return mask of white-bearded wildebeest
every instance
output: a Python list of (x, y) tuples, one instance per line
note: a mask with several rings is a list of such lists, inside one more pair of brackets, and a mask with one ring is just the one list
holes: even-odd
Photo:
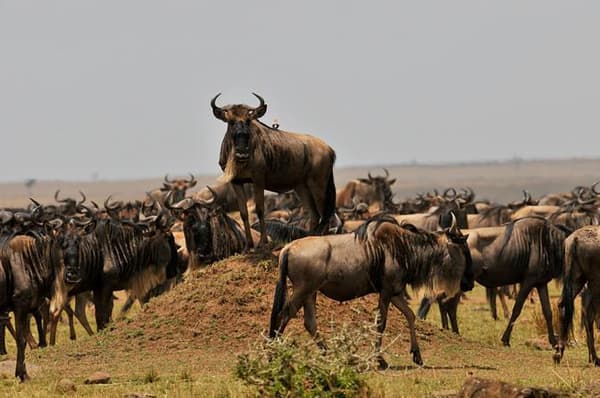
[[(241, 227), (238, 222), (227, 215), (220, 205), (216, 195), (209, 200), (187, 198), (171, 205), (169, 199), (166, 200), (166, 206), (183, 220), (183, 228), (187, 250), (189, 254), (188, 270), (192, 270), (202, 265), (214, 262), (242, 252), (248, 244)], [(256, 231), (251, 231), (251, 243), (257, 242), (261, 239)]]
[(304, 207), (310, 214), (310, 231), (324, 233), (330, 219), (334, 215), (336, 194), (333, 172), (336, 152), (320, 139), (309, 135), (292, 133), (272, 128), (257, 120), (265, 114), (267, 106), (260, 96), (253, 94), (261, 101), (257, 109), (244, 105), (231, 105), (220, 108), (215, 104), (219, 94), (212, 99), (211, 104), (214, 116), (227, 123), (228, 127), (221, 145), (219, 164), (224, 173), (222, 180), (233, 184), (238, 200), (241, 217), (243, 221), (247, 245), (252, 245), (251, 231), (245, 197), (242, 184), (250, 182), (253, 184), (256, 211), (260, 224), (261, 239), (259, 245), (266, 243), (264, 219), (264, 189), (280, 193), (294, 189), (302, 199)]
[(164, 208), (165, 197), (167, 193), (171, 192), (172, 200), (176, 201), (180, 201), (184, 199), (186, 195), (187, 190), (195, 186), (197, 183), (194, 176), (190, 172), (190, 179), (180, 179), (170, 180), (167, 173), (164, 178), (163, 186), (148, 193), (149, 197), (157, 201)]
[(574, 307), (574, 300), (587, 283), (587, 292), (582, 297), (582, 319), (586, 333), (589, 362), (596, 366), (600, 366), (600, 362), (594, 346), (594, 322), (600, 321), (600, 226), (586, 226), (572, 233), (565, 241), (565, 262), (563, 278), (563, 288), (559, 304), (560, 336), (557, 351), (554, 355), (554, 362), (559, 363), (563, 355), (573, 323)]
[(25, 362), (26, 335), (29, 329), (28, 314), (38, 312), (45, 299), (50, 298), (60, 260), (60, 250), (54, 238), (45, 234), (32, 234), (31, 236), (23, 235), (8, 237), (5, 241), (0, 243), (0, 313), (14, 311), (17, 347), (17, 355), (15, 375), (22, 381), (28, 379)]
[[(473, 262), (473, 267), (476, 281), (487, 288), (494, 288), (514, 284), (521, 284), (514, 304), (509, 322), (502, 336), (501, 340), (505, 346), (509, 346), (511, 333), (515, 322), (521, 312), (524, 303), (532, 288), (537, 289), (548, 332), (548, 338), (551, 345), (555, 347), (557, 343), (552, 324), (552, 314), (547, 285), (551, 280), (562, 276), (564, 255), (563, 244), (570, 232), (564, 226), (556, 225), (541, 217), (530, 217), (513, 221), (502, 227), (481, 228), (485, 230), (503, 228), (502, 232), (480, 251), (475, 243), (470, 249)], [(445, 312), (448, 316), (456, 318), (456, 307), (458, 302), (448, 301), (449, 305), (439, 307), (443, 317)], [(477, 239), (477, 230), (469, 230), (470, 240)]]
[(396, 179), (389, 180), (389, 174), (388, 170), (384, 168), (385, 176), (377, 176), (373, 177), (369, 171), (368, 178), (359, 178), (348, 182), (345, 187), (339, 190), (336, 194), (336, 208), (349, 208), (358, 203), (365, 203), (372, 208), (372, 213), (380, 211), (390, 211), (394, 210), (395, 206), (392, 201), (393, 194), (390, 187), (395, 183)]
[(142, 298), (149, 290), (175, 274), (178, 264), (177, 248), (164, 212), (147, 221), (137, 224), (129, 222), (124, 223), (111, 219), (95, 220), (95, 229), (89, 233), (83, 233), (75, 229), (68, 230), (60, 242), (64, 252), (64, 270), (58, 279), (50, 305), (50, 342), (54, 343), (58, 316), (66, 304), (68, 296), (91, 290), (93, 294), (96, 322), (98, 330), (105, 328), (111, 318), (113, 303), (113, 291), (127, 290), (136, 298)]
[[(388, 308), (390, 302), (400, 310), (408, 321), (411, 339), (410, 351), (416, 364), (421, 365), (422, 361), (415, 330), (415, 316), (405, 299), (406, 287), (409, 283), (414, 288), (424, 286), (435, 294), (446, 293), (450, 298), (459, 290), (467, 291), (473, 289), (473, 279), (470, 256), (465, 238), (456, 226), (455, 218), (450, 228), (438, 233), (430, 233), (408, 225), (401, 226), (395, 219), (387, 215), (378, 215), (367, 221), (356, 233), (339, 235), (302, 238), (287, 245), (279, 255), (279, 280), (276, 287), (272, 310), (269, 336), (273, 337), (283, 332), (287, 324), (300, 308), (304, 306), (304, 326), (313, 337), (317, 337), (316, 308), (316, 298), (317, 290), (335, 301), (346, 301), (373, 293), (379, 293), (379, 318), (377, 327), (379, 335), (376, 345), (380, 350), (382, 334), (385, 330)], [(286, 301), (288, 276), (292, 283), (294, 294)], [(388, 367), (381, 354), (378, 359), (381, 367)]]

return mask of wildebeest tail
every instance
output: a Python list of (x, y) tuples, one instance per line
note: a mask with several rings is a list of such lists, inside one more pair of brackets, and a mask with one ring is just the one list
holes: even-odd
[(269, 337), (274, 338), (278, 330), (279, 326), (277, 322), (285, 304), (287, 293), (288, 258), (288, 251), (285, 247), (279, 257), (279, 269), (280, 277), (275, 290), (274, 298), (271, 316), (269, 332)]
[(571, 244), (567, 244), (565, 248), (564, 264), (563, 287), (560, 303), (564, 314), (561, 320), (560, 331), (560, 335), (561, 341), (566, 342), (567, 339), (572, 327), (574, 312), (574, 304), (575, 296), (578, 292), (574, 292), (573, 279), (574, 269), (576, 266), (577, 239), (574, 238)]
[(320, 233), (324, 233), (327, 231), (328, 223), (335, 213), (336, 209), (336, 189), (334, 179), (333, 170), (332, 170), (329, 177), (328, 182), (326, 189), (324, 212), (317, 229)]

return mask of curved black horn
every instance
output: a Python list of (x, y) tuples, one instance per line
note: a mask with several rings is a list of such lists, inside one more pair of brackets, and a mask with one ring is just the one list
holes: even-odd
[(164, 178), (164, 180), (167, 184), (171, 184), (175, 181), (173, 180), (169, 180), (168, 177), (168, 173), (167, 173)]
[(107, 211), (114, 211), (122, 207), (122, 202), (118, 201), (111, 204), (110, 201), (112, 195), (109, 195), (105, 201), (104, 202), (104, 206)]
[(83, 204), (86, 200), (86, 198), (85, 194), (81, 191), (79, 191), (80, 194), (82, 198), (80, 202), (77, 202), (76, 206), (78, 207)]
[(381, 168), (384, 170), (385, 174), (385, 175), (386, 180), (389, 176), (389, 172), (387, 168)]
[(186, 183), (190, 184), (194, 182), (195, 182), (195, 178), (193, 174), (194, 173), (189, 173), (190, 177), (190, 179), (185, 181), (187, 182)]
[(254, 109), (258, 109), (265, 106), (265, 102), (263, 98), (259, 95), (253, 92), (252, 94), (257, 98), (260, 102), (259, 106)]
[(59, 188), (55, 193), (54, 196), (55, 201), (61, 203), (67, 203), (74, 200), (68, 198), (64, 199), (59, 199), (58, 196), (60, 192)]
[(373, 178), (370, 172), (368, 172), (368, 176), (369, 180), (372, 180)]
[(590, 186), (592, 192), (597, 195), (600, 195), (600, 191), (596, 191), (595, 187), (599, 184), (600, 184), (600, 180), (596, 181), (595, 183), (591, 185), (591, 188)]

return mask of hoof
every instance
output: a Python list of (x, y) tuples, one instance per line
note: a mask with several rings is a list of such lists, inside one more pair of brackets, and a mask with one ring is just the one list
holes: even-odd
[(23, 373), (23, 374), (17, 376), (19, 379), (21, 383), (25, 382), (30, 380), (30, 378), (28, 374), (27, 373)]
[(503, 346), (508, 347), (510, 347), (510, 341), (508, 340), (502, 340)]
[(599, 367), (600, 367), (600, 359), (598, 358), (596, 358), (593, 360), (594, 366)]
[(385, 370), (389, 368), (389, 364), (381, 357), (380, 356), (377, 360), (378, 369), (381, 370)]
[(553, 360), (556, 365), (560, 364), (562, 357), (562, 356), (559, 352), (555, 352), (553, 355)]
[(413, 352), (413, 362), (419, 366), (423, 366), (423, 361), (421, 356), (420, 351), (416, 350), (418, 351)]

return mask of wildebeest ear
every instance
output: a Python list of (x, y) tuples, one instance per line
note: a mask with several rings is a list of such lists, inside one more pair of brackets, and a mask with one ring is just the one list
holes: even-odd
[(258, 119), (265, 115), (267, 109), (267, 105), (265, 104), (262, 105), (254, 109), (252, 109), (248, 111), (248, 115), (253, 119)]
[(388, 185), (393, 185), (395, 183), (396, 179), (395, 177), (394, 179), (388, 180)]

